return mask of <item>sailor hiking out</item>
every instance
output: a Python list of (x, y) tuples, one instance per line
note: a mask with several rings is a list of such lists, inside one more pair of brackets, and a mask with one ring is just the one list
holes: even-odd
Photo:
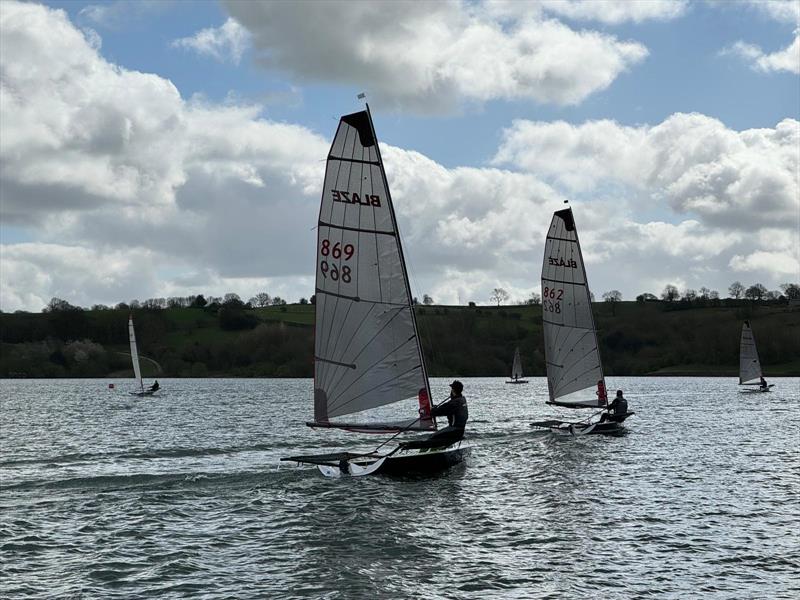
[(450, 385), (451, 390), (449, 399), (440, 405), (433, 408), (431, 413), (433, 417), (446, 416), (448, 420), (448, 425), (423, 440), (401, 443), (401, 449), (418, 449), (448, 446), (463, 439), (466, 424), (469, 418), (467, 402), (463, 394), (463, 384), (456, 379)]

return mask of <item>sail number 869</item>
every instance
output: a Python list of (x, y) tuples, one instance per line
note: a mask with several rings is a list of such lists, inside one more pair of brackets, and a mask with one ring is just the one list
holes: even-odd
[[(355, 249), (353, 244), (346, 244), (343, 246), (339, 241), (332, 245), (329, 239), (323, 239), (320, 248), (320, 254), (325, 257), (330, 257), (339, 261), (343, 256), (345, 261), (351, 260), (355, 253)], [(349, 284), (352, 280), (351, 268), (346, 265), (340, 267), (334, 264), (329, 264), (327, 260), (320, 261), (320, 269), (323, 277), (329, 278), (333, 281), (341, 281)]]

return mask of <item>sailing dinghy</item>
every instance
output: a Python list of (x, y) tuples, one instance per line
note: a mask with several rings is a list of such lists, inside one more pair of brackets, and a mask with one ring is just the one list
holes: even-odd
[[(397, 434), (408, 431), (434, 431), (437, 425), (431, 414), (431, 393), (412, 304), (412, 298), (396, 218), (368, 105), (366, 110), (341, 117), (327, 160), (319, 218), (316, 266), (314, 385), (314, 420), (306, 424), (314, 428), (335, 428), (357, 432)], [(287, 457), (280, 460), (317, 465), (326, 476), (438, 472), (462, 461), (469, 448), (458, 443), (439, 448), (407, 449), (397, 446), (391, 451), (358, 453), (349, 452)], [(404, 420), (391, 420), (399, 410)], [(358, 414), (359, 419), (343, 418)]]
[(144, 387), (141, 371), (135, 334), (133, 319), (131, 314), (128, 325), (130, 346), (130, 353), (134, 371), (135, 387), (129, 394), (140, 397), (151, 396), (157, 391), (149, 388)]
[[(554, 213), (546, 238), (541, 280), (542, 292), (543, 327), (549, 398), (546, 404), (570, 408), (594, 408), (602, 410), (581, 421), (573, 422), (553, 420), (535, 422), (530, 426), (548, 429), (554, 433), (570, 435), (597, 434), (617, 434), (623, 431), (622, 421), (634, 412), (629, 412), (613, 421), (600, 422), (591, 420), (608, 406), (607, 395), (585, 268), (571, 207)], [(587, 390), (595, 389), (594, 397), (587, 397)]]
[(761, 385), (762, 373), (760, 362), (754, 337), (749, 321), (744, 321), (741, 334), (740, 345), (740, 354), (739, 385), (748, 386), (758, 386), (753, 388), (739, 390), (743, 393), (752, 393), (769, 392), (773, 385), (772, 383), (766, 386)]
[(512, 366), (511, 379), (505, 382), (511, 384), (525, 384), (529, 381), (524, 380), (521, 363), (519, 348), (517, 347), (515, 350)]

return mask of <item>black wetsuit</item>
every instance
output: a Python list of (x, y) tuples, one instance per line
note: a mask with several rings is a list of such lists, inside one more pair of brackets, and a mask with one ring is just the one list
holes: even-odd
[(446, 416), (448, 420), (448, 426), (437, 431), (424, 440), (405, 443), (401, 445), (406, 448), (426, 448), (446, 446), (454, 443), (462, 439), (464, 434), (465, 426), (469, 417), (466, 399), (461, 395), (450, 399), (432, 410), (432, 416)]
[(628, 411), (628, 404), (626, 399), (621, 396), (617, 396), (608, 407), (608, 411), (601, 416), (601, 422), (609, 421), (620, 422), (624, 421)]

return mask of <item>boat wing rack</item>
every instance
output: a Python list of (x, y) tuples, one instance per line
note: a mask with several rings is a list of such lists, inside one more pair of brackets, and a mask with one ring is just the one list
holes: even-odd
[(339, 453), (333, 453), (313, 455), (307, 455), (287, 457), (279, 459), (282, 461), (302, 463), (318, 465), (337, 466), (343, 461), (347, 461), (360, 458), (380, 458), (380, 456), (374, 453), (361, 453), (341, 452)]
[(564, 424), (568, 424), (568, 422), (557, 420), (546, 420), (534, 422), (529, 425), (532, 427), (537, 427), (544, 428), (557, 427)]

